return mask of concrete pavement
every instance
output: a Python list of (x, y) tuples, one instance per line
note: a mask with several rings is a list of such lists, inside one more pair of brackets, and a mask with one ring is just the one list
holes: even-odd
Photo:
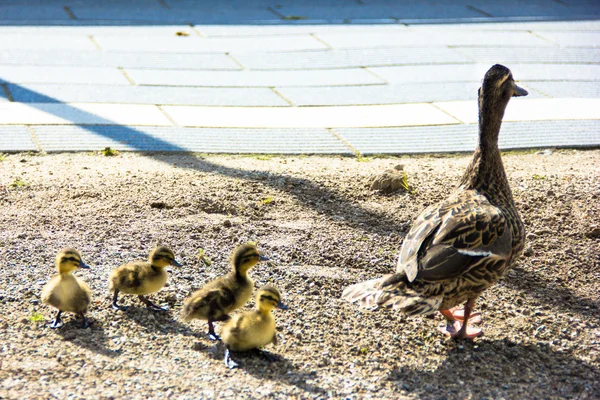
[(120, 150), (266, 153), (390, 154), (473, 150), (476, 142), (477, 89), (486, 70), (494, 63), (506, 64), (531, 95), (510, 102), (500, 140), (502, 148), (557, 147), (591, 147), (600, 146), (600, 3), (591, 0), (531, 1), (506, 0), (501, 7), (490, 1), (370, 1), (336, 0), (295, 2), (275, 0), (213, 2), (178, 0), (135, 0), (124, 3), (113, 0), (28, 0), (0, 2), (0, 152), (98, 150), (108, 146)]

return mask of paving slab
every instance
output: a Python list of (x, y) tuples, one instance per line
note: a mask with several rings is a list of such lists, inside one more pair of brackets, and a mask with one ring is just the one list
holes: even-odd
[(258, 51), (269, 52), (326, 49), (328, 47), (311, 35), (299, 35), (291, 37), (244, 37), (222, 38), (180, 37), (132, 37), (94, 36), (94, 40), (98, 43), (103, 50), (111, 51), (183, 53), (216, 52), (245, 52)]
[(47, 49), (82, 50), (95, 50), (97, 49), (92, 41), (88, 37), (64, 35), (22, 35), (15, 33), (10, 33), (6, 34), (2, 34), (2, 40), (0, 40), (0, 50), (13, 49), (47, 50)]
[(600, 81), (588, 81), (584, 82), (526, 82), (527, 89), (533, 89), (547, 96), (557, 98), (569, 98), (576, 97), (589, 98), (600, 97)]
[(22, 125), (0, 125), (0, 152), (36, 151), (37, 149), (33, 141), (30, 133), (27, 127)]
[(540, 31), (535, 33), (541, 37), (545, 38), (561, 46), (578, 47), (593, 47), (597, 48), (600, 47), (600, 31), (594, 32), (560, 32)]
[(425, 47), (398, 48), (394, 47), (383, 47), (385, 48), (364, 49), (357, 51), (353, 49), (326, 50), (295, 52), (281, 52), (268, 54), (260, 53), (239, 53), (233, 52), (232, 56), (241, 64), (247, 68), (255, 70), (301, 69), (346, 68), (376, 66), (406, 65), (441, 64), (466, 63), (472, 63), (472, 59), (453, 49), (439, 47), (435, 48)]
[(99, 50), (87, 51), (53, 50), (29, 50), (11, 49), (9, 50), (0, 50), (0, 65), (29, 65), (52, 66), (75, 66), (98, 67), (163, 69), (176, 70), (180, 69), (201, 70), (240, 70), (243, 68), (224, 53), (211, 53), (205, 54), (191, 53), (152, 53), (104, 52)]
[(475, 82), (459, 83), (435, 83), (394, 85), (360, 86), (292, 88), (283, 87), (275, 89), (295, 105), (302, 106), (325, 106), (348, 105), (387, 104), (412, 103), (419, 103), (437, 101), (462, 100), (475, 100), (477, 96), (477, 90), (480, 85)]
[(326, 86), (372, 84), (384, 84), (383, 80), (362, 69), (346, 69), (316, 70), (312, 71), (300, 70), (254, 71), (171, 71), (143, 69), (126, 69), (126, 71), (136, 84), (143, 85), (164, 85), (230, 87), (263, 87), (286, 86)]
[(293, 154), (348, 154), (352, 153), (341, 141), (325, 129), (312, 128), (308, 129), (225, 129), (156, 127), (120, 126), (93, 126), (35, 126), (34, 130), (43, 150), (48, 152), (61, 151), (81, 151), (98, 150), (107, 147), (120, 150), (141, 151), (182, 151), (220, 153), (270, 153)]
[[(503, 121), (529, 121), (594, 119), (600, 119), (600, 98), (578, 98), (556, 99), (530, 99), (522, 98), (511, 101), (508, 106), (504, 115)], [(451, 102), (436, 102), (432, 104), (464, 123), (477, 123), (478, 119), (478, 111), (477, 106), (470, 101), (455, 101)]]
[(567, 5), (557, 1), (540, 1), (532, 2), (512, 1), (499, 3), (482, 0), (477, 0), (470, 3), (473, 7), (492, 17), (525, 17), (529, 16), (542, 17), (558, 17), (565, 18), (569, 16), (574, 17), (580, 16), (582, 17), (592, 15), (600, 15), (600, 6), (598, 3), (576, 4)]
[(427, 23), (411, 25), (407, 26), (408, 29), (425, 33), (440, 31), (458, 30), (471, 31), (497, 30), (506, 31), (512, 30), (521, 31), (577, 31), (600, 30), (600, 20), (595, 20), (593, 16), (582, 20), (569, 19), (562, 21), (555, 18), (548, 20), (535, 20), (517, 19), (508, 23), (506, 19), (499, 19), (487, 18), (479, 23), (473, 21), (469, 23)]
[(370, 48), (375, 47), (406, 46), (410, 47), (417, 46), (545, 46), (555, 46), (546, 40), (527, 32), (512, 32), (482, 31), (477, 33), (458, 31), (450, 31), (436, 35), (424, 35), (418, 32), (406, 31), (408, 32), (388, 33), (375, 32), (363, 33), (320, 33), (316, 36), (333, 48)]
[(113, 22), (101, 21), (91, 24), (93, 21), (69, 20), (63, 24), (55, 26), (41, 25), (42, 26), (20, 25), (12, 25), (0, 26), (0, 34), (38, 35), (65, 36), (81, 36), (83, 37), (99, 35), (106, 35), (122, 37), (127, 35), (140, 36), (177, 36), (177, 33), (187, 34), (191, 36), (198, 36), (196, 32), (190, 25), (182, 24), (149, 25), (140, 23), (136, 24), (127, 23), (124, 21), (120, 25)]
[[(393, 84), (424, 82), (447, 82), (476, 81), (480, 82), (491, 65), (487, 63), (482, 64), (454, 65), (450, 67), (445, 65), (405, 66), (383, 67), (373, 67), (368, 69), (388, 82)], [(574, 80), (584, 80), (589, 81), (600, 80), (600, 65), (576, 64), (510, 64), (505, 65), (510, 68), (516, 80), (553, 80), (557, 81)]]
[(430, 104), (402, 104), (400, 105), (361, 106), (272, 108), (222, 107), (165, 106), (161, 107), (179, 126), (200, 127), (232, 127), (255, 128), (307, 128), (354, 127), (375, 127), (421, 125), (452, 124), (459, 122)]
[(277, 24), (259, 24), (245, 25), (241, 24), (231, 25), (213, 25), (199, 24), (194, 27), (202, 36), (207, 37), (262, 36), (276, 35), (283, 36), (306, 34), (315, 34), (323, 32), (352, 33), (379, 32), (384, 33), (405, 31), (408, 29), (405, 25), (399, 24), (394, 20), (387, 22), (378, 21), (377, 23), (346, 24), (314, 23), (304, 20), (297, 21), (282, 21)]
[(25, 124), (29, 125), (48, 124), (101, 124), (110, 125), (119, 124), (130, 125), (162, 125), (171, 126), (172, 124), (156, 106), (125, 104), (83, 104), (77, 103), (73, 104), (51, 103), (25, 103), (5, 102), (0, 104), (0, 124), (11, 125)]
[(272, 90), (267, 88), (212, 88), (127, 86), (89, 85), (64, 85), (50, 84), (28, 85), (9, 85), (7, 87), (14, 101), (25, 103), (43, 103), (52, 102), (75, 103), (109, 103), (142, 104), (185, 105), (227, 106), (290, 106), (286, 101)]
[[(460, 152), (471, 152), (476, 148), (478, 140), (478, 127), (475, 123), (467, 125), (433, 126), (394, 128), (337, 128), (333, 130), (362, 154), (366, 155), (379, 154), (402, 154)], [(600, 120), (584, 120), (582, 121), (547, 121), (525, 122), (503, 122), (499, 142), (499, 147), (504, 150), (530, 148), (557, 147), (600, 146)]]
[(14, 66), (0, 65), (0, 83), (85, 83), (125, 85), (130, 85), (130, 83), (124, 75), (119, 70), (112, 68), (99, 68), (44, 66)]
[(559, 48), (545, 47), (541, 48), (529, 47), (512, 47), (508, 48), (496, 47), (454, 47), (453, 50), (462, 54), (471, 60), (478, 63), (487, 63), (492, 64), (502, 60), (502, 63), (510, 64), (533, 63), (548, 63), (564, 64), (568, 63), (575, 64), (600, 64), (600, 49), (586, 48)]

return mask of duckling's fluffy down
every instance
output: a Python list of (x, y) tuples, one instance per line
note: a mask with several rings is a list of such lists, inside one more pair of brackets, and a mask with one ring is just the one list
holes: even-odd
[(57, 275), (52, 278), (43, 289), (41, 297), (43, 303), (50, 305), (62, 311), (78, 313), (81, 314), (86, 312), (91, 301), (91, 292), (89, 287), (86, 283), (72, 275)]
[(276, 343), (275, 321), (271, 313), (261, 313), (258, 309), (235, 315), (231, 320), (226, 323), (222, 330), (221, 336), (224, 343), (228, 345), (231, 350), (236, 351), (245, 351), (262, 347), (270, 343)]
[(153, 267), (150, 263), (144, 262), (134, 262), (122, 266), (111, 272), (109, 279), (109, 288), (112, 292), (116, 289), (124, 293), (142, 295), (156, 292), (162, 288), (166, 284), (168, 273), (162, 268)]

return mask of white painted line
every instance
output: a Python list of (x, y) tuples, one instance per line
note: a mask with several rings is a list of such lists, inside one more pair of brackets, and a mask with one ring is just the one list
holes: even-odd
[[(550, 120), (569, 120), (592, 119), (600, 119), (600, 98), (574, 98), (552, 99), (537, 99), (513, 98), (508, 105), (504, 116), (503, 121), (527, 121)], [(467, 123), (478, 123), (478, 110), (476, 101), (452, 101), (450, 102), (435, 102), (434, 105), (463, 121)]]
[(29, 125), (48, 124), (87, 124), (110, 125), (149, 125), (172, 126), (171, 122), (166, 118), (156, 106), (152, 105), (108, 104), (74, 103), (70, 104), (42, 103), (9, 103), (0, 103), (0, 124), (25, 124)]
[(429, 104), (403, 104), (399, 105), (319, 107), (293, 108), (269, 107), (254, 108), (246, 107), (205, 107), (183, 106), (166, 106), (162, 107), (180, 126), (195, 127), (229, 127), (252, 128), (299, 128), (368, 127), (382, 127), (455, 124), (460, 122)]

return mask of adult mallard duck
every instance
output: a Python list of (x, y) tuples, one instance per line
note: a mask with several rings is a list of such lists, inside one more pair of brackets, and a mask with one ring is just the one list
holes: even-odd
[[(442, 332), (456, 339), (473, 338), (481, 335), (481, 330), (468, 325), (470, 319), (473, 324), (482, 320), (473, 310), (476, 299), (485, 290), (502, 277), (520, 255), (524, 246), (524, 227), (515, 206), (498, 147), (498, 137), (504, 112), (511, 97), (528, 95), (528, 91), (516, 85), (510, 70), (502, 65), (493, 65), (485, 75), (479, 94), (479, 144), (457, 190), (445, 200), (428, 208), (420, 214), (406, 237), (401, 250), (396, 273), (348, 287), (343, 294), (343, 298), (351, 302), (360, 302), (362, 306), (369, 308), (386, 307), (397, 309), (408, 315), (429, 314), (440, 310), (448, 322)], [(464, 310), (453, 309), (458, 305), (464, 304)]]

